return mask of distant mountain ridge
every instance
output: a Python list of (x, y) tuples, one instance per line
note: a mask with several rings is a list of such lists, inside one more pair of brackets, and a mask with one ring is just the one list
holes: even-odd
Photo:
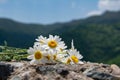
[[(59, 35), (61, 36), (68, 46), (68, 48), (70, 47), (70, 43), (72, 39), (74, 39), (75, 45), (78, 50), (80, 50), (82, 55), (85, 56), (84, 59), (85, 60), (86, 60), (111, 63), (115, 62), (118, 64), (120, 63), (118, 60), (120, 60), (119, 58), (120, 54), (120, 11), (116, 12), (110, 12), (108, 11), (103, 14), (99, 16), (92, 16), (85, 19), (75, 20), (70, 22), (62, 23), (58, 23), (49, 25), (35, 24), (27, 24), (18, 22), (8, 19), (3, 19), (5, 18), (0, 19), (0, 45), (4, 45), (3, 44), (5, 40), (8, 42), (8, 46), (19, 47), (23, 48), (27, 48), (33, 45), (33, 43), (37, 37), (38, 35), (48, 36), (48, 34)], [(116, 59), (117, 59), (118, 62), (116, 62)], [(115, 60), (112, 60), (113, 59)]]

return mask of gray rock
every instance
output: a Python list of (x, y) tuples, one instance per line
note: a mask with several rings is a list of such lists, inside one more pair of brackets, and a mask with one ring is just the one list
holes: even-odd
[(68, 75), (69, 73), (70, 72), (66, 69), (62, 68), (58, 69), (56, 69), (56, 72), (62, 76), (64, 77)]
[(118, 80), (118, 78), (116, 78), (116, 77), (106, 73), (94, 71), (92, 71), (85, 74), (85, 75), (92, 78), (96, 80)]
[(117, 65), (113, 64), (111, 65), (112, 73), (112, 74), (116, 75), (120, 75), (120, 69)]
[(43, 66), (37, 66), (36, 68), (36, 72), (41, 74), (45, 74), (43, 75), (48, 74), (46, 73), (56, 70), (52, 67), (54, 66), (49, 65), (45, 66), (41, 65)]
[[(3, 64), (7, 65), (11, 65), (8, 67), (14, 66), (14, 71), (11, 76), (10, 74), (9, 74), (10, 76), (9, 78), (4, 78), (7, 76), (2, 76), (2, 79), (0, 79), (1, 80), (6, 80), (4, 79), (11, 80), (17, 79), (26, 80), (120, 80), (120, 79), (119, 75), (120, 77), (119, 71), (116, 70), (119, 70), (119, 67), (115, 65), (110, 65), (112, 66), (105, 64), (94, 63), (88, 62), (81, 65), (77, 64), (72, 65), (58, 64), (53, 64), (37, 65), (30, 65), (29, 62), (8, 62)], [(4, 73), (5, 70), (2, 71), (2, 73), (1, 73), (1, 69), (2, 69), (4, 68), (0, 68), (0, 75), (1, 74)], [(9, 73), (11, 73), (10, 70), (8, 70), (8, 72)], [(9, 69), (11, 69), (7, 67), (7, 69), (5, 68), (6, 70)]]
[(93, 80), (93, 79), (82, 74), (74, 72), (75, 71), (71, 71), (69, 75), (67, 76), (68, 78), (66, 79), (71, 80)]
[(16, 75), (10, 80), (21, 80), (20, 76), (16, 76)]
[(106, 68), (111, 66), (107, 64), (101, 64), (101, 67)]
[(12, 66), (9, 64), (7, 64), (0, 62), (0, 80), (7, 80), (8, 76), (10, 76), (11, 72), (13, 72), (13, 66)]
[(93, 66), (89, 68), (82, 73), (85, 74), (87, 76), (92, 78), (96, 80), (119, 80), (119, 78), (117, 78), (117, 77), (110, 74), (111, 73), (107, 73), (104, 71), (99, 69), (103, 69), (95, 66), (94, 68)]
[(9, 62), (7, 63), (17, 68), (20, 68), (24, 66), (24, 63), (20, 62)]

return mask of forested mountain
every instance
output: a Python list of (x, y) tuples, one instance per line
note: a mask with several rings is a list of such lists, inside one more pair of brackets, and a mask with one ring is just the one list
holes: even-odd
[(116, 12), (110, 12), (108, 11), (103, 14), (99, 16), (92, 16), (85, 19), (75, 20), (70, 22), (64, 23), (58, 23), (49, 25), (31, 24), (27, 24), (18, 22), (8, 19), (3, 19), (5, 18), (0, 19), (0, 44), (4, 44), (2, 43), (6, 40), (8, 42), (8, 46), (12, 46), (17, 47), (27, 48), (32, 45), (35, 40), (35, 37), (36, 39), (38, 35), (43, 35), (54, 34), (60, 35), (69, 47), (70, 47), (70, 43), (73, 38), (74, 40), (76, 48), (81, 52), (81, 53), (84, 57), (84, 60), (95, 61), (101, 62), (114, 63), (112, 62), (119, 64), (120, 62), (120, 11)]
[(8, 42), (8, 46), (19, 47), (23, 48), (27, 48), (29, 46), (33, 44), (33, 42), (37, 36), (41, 34), (41, 35), (45, 35), (49, 33), (51, 31), (56, 29), (60, 27), (59, 25), (55, 24), (51, 25), (47, 25), (33, 24), (27, 24), (14, 21), (9, 19), (1, 18), (0, 19), (0, 44), (1, 44), (5, 43), (3, 42), (6, 41)]

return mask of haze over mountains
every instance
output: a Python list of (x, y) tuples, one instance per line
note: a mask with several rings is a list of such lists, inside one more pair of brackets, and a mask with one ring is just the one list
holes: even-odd
[(69, 48), (70, 46), (71, 40), (74, 39), (74, 42), (76, 47), (81, 53), (84, 57), (84, 60), (94, 61), (110, 63), (115, 63), (119, 64), (120, 56), (120, 11), (116, 12), (112, 12), (106, 11), (105, 13), (99, 16), (92, 16), (88, 18), (84, 19), (76, 20), (70, 22), (64, 23), (57, 23), (49, 25), (33, 24), (27, 24), (14, 21), (9, 19), (1, 18), (0, 19), (0, 45), (3, 45), (4, 41), (6, 40), (8, 44), (8, 46), (19, 47), (23, 48), (27, 48), (33, 45), (33, 43), (38, 36), (41, 35), (47, 36), (50, 34), (59, 35), (65, 42), (68, 46)]

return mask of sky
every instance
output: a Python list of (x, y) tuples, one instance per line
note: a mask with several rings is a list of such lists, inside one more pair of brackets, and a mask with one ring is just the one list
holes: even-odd
[(0, 18), (9, 18), (20, 22), (31, 23), (48, 24), (52, 24), (58, 22), (68, 22), (74, 20), (85, 18), (94, 15), (99, 15), (106, 11), (107, 10), (112, 11), (116, 11), (120, 10), (120, 0), (0, 0)]

